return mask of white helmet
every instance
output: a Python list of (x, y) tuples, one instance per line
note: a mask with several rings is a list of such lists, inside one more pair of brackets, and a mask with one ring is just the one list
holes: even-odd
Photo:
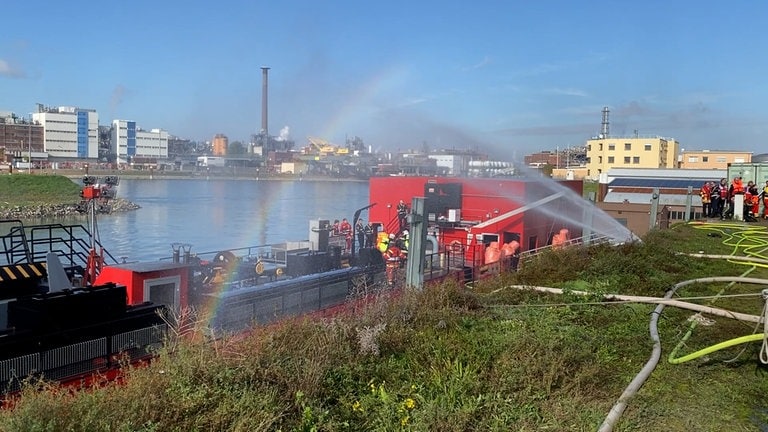
[(404, 230), (403, 233), (404, 236), (408, 236), (409, 234), (408, 230)]

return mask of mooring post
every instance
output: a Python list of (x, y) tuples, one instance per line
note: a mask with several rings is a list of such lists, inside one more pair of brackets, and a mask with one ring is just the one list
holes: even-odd
[(425, 215), (425, 204), (426, 198), (422, 197), (413, 197), (412, 202), (409, 227), (409, 236), (408, 257), (406, 263), (406, 286), (421, 289), (423, 286), (423, 280), (427, 226), (428, 224)]

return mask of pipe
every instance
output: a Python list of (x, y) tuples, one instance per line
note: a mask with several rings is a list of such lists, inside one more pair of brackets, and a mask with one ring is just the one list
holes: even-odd
[(438, 253), (439, 251), (439, 245), (436, 237), (429, 234), (426, 238), (426, 242), (430, 243), (431, 245), (431, 253)]
[(687, 355), (676, 359), (670, 355), (668, 362), (672, 364), (680, 364), (697, 358), (716, 351), (740, 344), (744, 343), (764, 340), (765, 336), (764, 334), (753, 334), (736, 338), (719, 343)]
[[(655, 297), (622, 295), (614, 294), (601, 294), (602, 298), (606, 300), (615, 300), (642, 303), (667, 305), (709, 314), (748, 322), (757, 323), (763, 322), (763, 317), (758, 315), (753, 315), (730, 311), (723, 309), (677, 300)], [(533, 286), (514, 285), (509, 288), (522, 289), (530, 289), (539, 292), (543, 292), (557, 294), (564, 294), (564, 290), (556, 288)], [(591, 292), (569, 290), (568, 293), (585, 296), (596, 294)]]
[[(661, 344), (657, 326), (659, 317), (665, 306), (664, 304), (659, 304), (653, 311), (651, 320), (649, 326), (650, 335), (653, 342), (653, 347), (651, 356), (645, 365), (630, 383), (624, 391), (611, 409), (598, 430), (598, 432), (611, 432), (626, 408), (629, 400), (633, 397), (648, 378), (657, 365), (661, 355)], [(665, 294), (664, 299), (670, 299), (679, 288), (695, 283), (722, 282), (735, 282), (767, 284), (768, 280), (751, 278), (735, 277), (712, 277), (710, 278), (699, 278), (681, 282), (677, 284)]]
[[(611, 432), (626, 408), (628, 403), (632, 399), (652, 373), (661, 358), (661, 344), (658, 329), (658, 319), (666, 304), (662, 302), (654, 309), (649, 326), (650, 335), (653, 345), (651, 356), (641, 370), (625, 389), (609, 412), (597, 432)], [(677, 290), (685, 286), (697, 283), (732, 282), (749, 283), (763, 285), (768, 284), (768, 279), (764, 279), (741, 277), (722, 276), (720, 277), (710, 277), (691, 279), (677, 283), (665, 293), (663, 300), (668, 303)], [(518, 285), (509, 287), (521, 289), (532, 288)], [(573, 292), (581, 295), (592, 294), (581, 291)]]

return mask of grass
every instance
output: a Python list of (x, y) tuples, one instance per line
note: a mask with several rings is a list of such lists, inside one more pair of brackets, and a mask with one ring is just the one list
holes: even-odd
[(599, 187), (599, 183), (596, 181), (592, 181), (585, 179), (583, 182), (583, 197), (585, 198), (589, 198), (589, 193), (594, 192), (596, 197)]
[(0, 176), (0, 208), (19, 207), (77, 203), (80, 199), (80, 192), (82, 188), (66, 177), (51, 175), (12, 174)]
[[(351, 304), (350, 312), (326, 319), (298, 318), (279, 322), (227, 339), (173, 338), (150, 367), (129, 368), (124, 384), (78, 392), (25, 390), (14, 410), (0, 412), (1, 431), (183, 431), (206, 430), (251, 431), (537, 431), (595, 431), (626, 386), (647, 361), (652, 347), (647, 328), (653, 305), (619, 303), (597, 304), (594, 297), (555, 296), (510, 288), (514, 283), (661, 297), (672, 284), (694, 277), (741, 274), (752, 268), (751, 277), (766, 277), (766, 269), (720, 260), (707, 260), (680, 254), (701, 251), (726, 254), (760, 249), (765, 233), (756, 231), (746, 236), (734, 227), (677, 225), (668, 231), (648, 233), (643, 243), (553, 251), (524, 264), (519, 272), (478, 283), (472, 290), (451, 282), (420, 291), (380, 292), (373, 301)], [(629, 405), (615, 431), (684, 431), (757, 430), (766, 420), (768, 382), (757, 362), (758, 344), (750, 344), (736, 362), (724, 362), (738, 355), (740, 346), (679, 365), (667, 364), (666, 357), (688, 329), (690, 312), (667, 307), (659, 320), (664, 359)], [(751, 332), (754, 327), (717, 317), (713, 325), (697, 327), (682, 349), (686, 353)], [(761, 287), (738, 284), (728, 287), (723, 283), (688, 286), (678, 296), (759, 293)], [(748, 313), (760, 313), (764, 301), (758, 297), (721, 298), (714, 305)]]

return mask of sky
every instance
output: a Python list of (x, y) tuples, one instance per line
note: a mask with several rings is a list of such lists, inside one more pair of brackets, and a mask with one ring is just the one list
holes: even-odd
[(5, 2), (0, 8), (0, 110), (28, 116), (39, 102), (47, 106), (74, 106), (97, 110), (102, 126), (117, 118), (136, 121), (143, 129), (161, 128), (179, 137), (203, 142), (222, 132), (232, 141), (244, 141), (261, 129), (262, 67), (269, 67), (269, 134), (288, 133), (300, 148), (311, 135), (339, 144), (356, 135), (375, 151), (418, 149), (474, 149), (504, 160), (522, 159), (523, 154), (581, 145), (600, 132), (603, 106), (610, 109), (610, 134), (620, 136), (648, 135), (675, 138), (685, 150), (738, 150), (764, 153), (768, 136), (768, 31), (768, 6), (759, 1), (706, 2), (696, 1), (443, 1), (393, 0), (385, 2), (337, 1), (185, 0), (110, 2), (75, 0), (67, 2), (45, 1), (32, 7), (23, 1)]

